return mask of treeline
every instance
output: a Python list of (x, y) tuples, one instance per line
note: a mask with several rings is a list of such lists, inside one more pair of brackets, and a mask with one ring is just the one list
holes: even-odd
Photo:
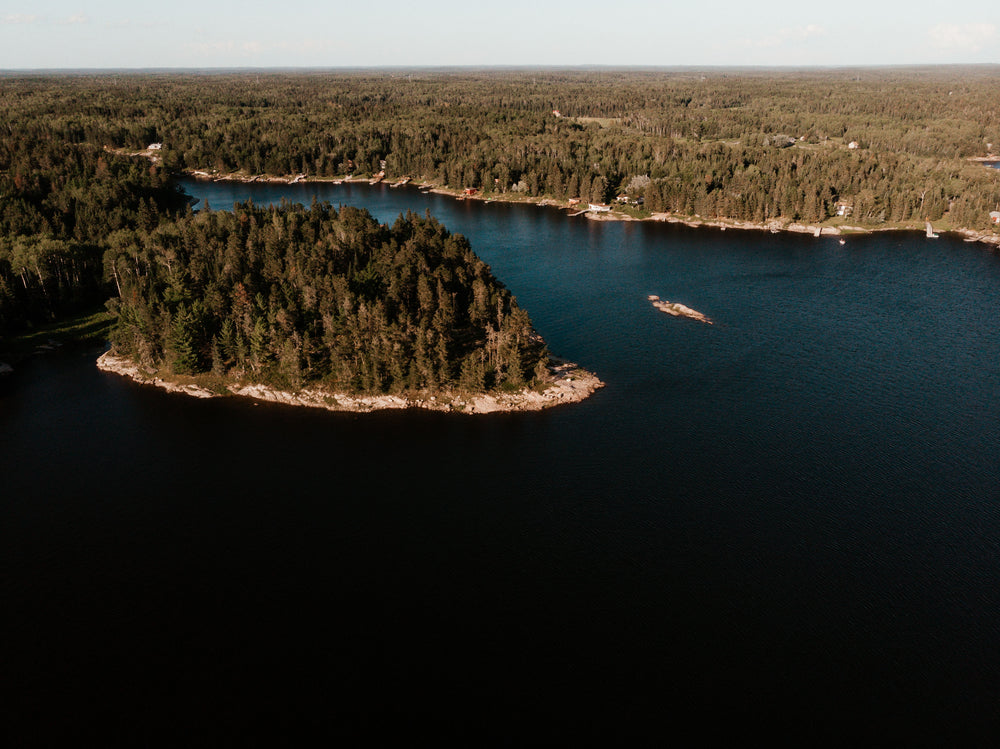
[(120, 292), (119, 323), (112, 342), (119, 353), (178, 374), (206, 372), (292, 389), (317, 383), (337, 390), (370, 393), (451, 390), (476, 392), (497, 388), (518, 389), (546, 376), (547, 351), (525, 312), (460, 235), (451, 235), (433, 217), (402, 216), (391, 226), (381, 225), (365, 211), (345, 206), (338, 212), (326, 204), (261, 209), (248, 203), (228, 212), (207, 211), (160, 226), (150, 232), (123, 230), (112, 233), (104, 260), (108, 275)]
[(852, 223), (871, 225), (946, 218), (954, 225), (984, 230), (1000, 197), (999, 174), (966, 160), (1000, 148), (1000, 68), (990, 67), (789, 72), (713, 71), (704, 73), (657, 71), (424, 71), (179, 75), (134, 75), (13, 78), (3, 82), (12, 95), (0, 102), (9, 123), (19, 121), (68, 142), (86, 142), (133, 150), (161, 141), (164, 167), (255, 174), (329, 176), (378, 173), (384, 161), (388, 177), (413, 176), (457, 188), (474, 187), (482, 191), (606, 202), (621, 194), (644, 199), (644, 209), (758, 221), (781, 219), (819, 222), (836, 216), (839, 203), (850, 205)]
[(312, 384), (363, 393), (418, 391), (518, 389), (547, 378), (547, 351), (526, 313), (460, 236), (450, 235), (435, 219), (407, 215), (388, 228), (358, 209), (333, 210), (328, 204), (260, 209), (249, 204), (224, 213), (194, 213), (161, 164), (116, 153), (121, 148), (144, 146), (161, 135), (147, 120), (140, 88), (164, 84), (184, 97), (189, 81), (128, 78), (124, 87), (137, 87), (124, 97), (111, 78), (50, 78), (5, 80), (0, 119), (0, 338), (106, 300), (119, 317), (112, 341), (119, 353), (178, 374), (209, 373), (293, 389)]
[(161, 172), (146, 161), (113, 157), (94, 145), (72, 145), (40, 125), (25, 131), (7, 122), (0, 125), (3, 135), (0, 139), (0, 335), (16, 332), (87, 306), (102, 303), (109, 295), (102, 260), (109, 232), (122, 229), (152, 230), (162, 221), (184, 209), (187, 199)]

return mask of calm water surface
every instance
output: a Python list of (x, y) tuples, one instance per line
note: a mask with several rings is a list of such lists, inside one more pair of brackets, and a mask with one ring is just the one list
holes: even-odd
[[(1000, 726), (1000, 255), (979, 245), (900, 234), (836, 240), (631, 223), (598, 223), (537, 207), (469, 202), (382, 186), (249, 186), (188, 182), (185, 189), (217, 210), (243, 199), (363, 205), (384, 222), (407, 210), (429, 211), (469, 240), (528, 311), (552, 350), (598, 372), (608, 386), (581, 404), (541, 413), (479, 417), (424, 413), (329, 414), (232, 400), (202, 402), (141, 387), (95, 369), (93, 350), (35, 357), (0, 389), (0, 465), (3, 469), (0, 588), (4, 603), (3, 682), (13, 690), (14, 737), (43, 735), (54, 719), (144, 740), (198, 736), (251, 739), (276, 726), (315, 726), (332, 732), (434, 729), (434, 736), (490, 737), (568, 735), (574, 731), (662, 731), (696, 725), (705, 737), (736, 729), (807, 741), (838, 731), (857, 739), (888, 739), (923, 731), (926, 738), (987, 740)], [(712, 317), (713, 326), (665, 316), (650, 307), (648, 293), (684, 303)]]

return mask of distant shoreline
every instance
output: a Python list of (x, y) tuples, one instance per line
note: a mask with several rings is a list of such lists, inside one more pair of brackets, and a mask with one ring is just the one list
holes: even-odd
[[(766, 231), (772, 233), (795, 233), (837, 237), (901, 231), (925, 231), (924, 222), (916, 222), (914, 226), (887, 226), (880, 229), (851, 225), (834, 226), (802, 223), (785, 219), (776, 219), (765, 222), (755, 222), (726, 217), (709, 218), (662, 212), (653, 213), (647, 217), (636, 217), (614, 210), (599, 213), (583, 210), (565, 200), (535, 197), (513, 198), (507, 193), (479, 193), (467, 195), (463, 191), (412, 178), (375, 178), (347, 176), (335, 177), (248, 175), (237, 172), (226, 174), (211, 174), (202, 170), (187, 169), (180, 171), (184, 176), (203, 181), (240, 183), (285, 184), (319, 183), (340, 184), (389, 184), (391, 188), (398, 183), (458, 199), (533, 205), (579, 211), (586, 219), (598, 221), (636, 221), (674, 223), (696, 228), (704, 227), (721, 229)], [(975, 241), (1000, 247), (1000, 235), (965, 228), (940, 230), (961, 235), (968, 241)], [(148, 155), (142, 152), (133, 155)]]
[(407, 394), (355, 395), (327, 391), (317, 388), (304, 388), (296, 392), (284, 391), (262, 385), (226, 380), (223, 392), (208, 389), (191, 377), (178, 377), (142, 367), (129, 359), (108, 351), (99, 357), (96, 362), (99, 369), (127, 377), (140, 384), (148, 385), (198, 398), (229, 397), (234, 396), (289, 405), (317, 408), (333, 411), (361, 413), (393, 409), (418, 409), (469, 414), (534, 411), (584, 400), (605, 385), (598, 377), (572, 363), (552, 358), (549, 368), (551, 381), (543, 391), (524, 389), (512, 393), (494, 392), (468, 395), (448, 392)]

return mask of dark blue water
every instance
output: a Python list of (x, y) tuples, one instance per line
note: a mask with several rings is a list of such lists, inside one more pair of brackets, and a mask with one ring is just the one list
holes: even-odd
[[(0, 390), (2, 505), (3, 682), (14, 689), (17, 738), (51, 729), (53, 713), (84, 729), (124, 727), (138, 740), (262, 737), (277, 728), (314, 726), (332, 735), (368, 731), (485, 740), (503, 737), (672, 736), (690, 727), (706, 738), (734, 731), (810, 741), (836, 734), (868, 743), (910, 737), (988, 742), (1000, 727), (1000, 258), (995, 251), (945, 236), (889, 235), (835, 240), (635, 223), (597, 223), (544, 208), (470, 202), (381, 186), (258, 186), (187, 183), (186, 189), (219, 210), (250, 196), (259, 204), (282, 199), (358, 204), (387, 222), (406, 210), (429, 211), (469, 240), (528, 311), (552, 350), (597, 372), (608, 385), (586, 402), (541, 413), (477, 417), (423, 413), (330, 414), (230, 400), (203, 402), (136, 386), (95, 369), (93, 351), (35, 358)], [(652, 309), (648, 293), (684, 303), (712, 317), (712, 327)]]

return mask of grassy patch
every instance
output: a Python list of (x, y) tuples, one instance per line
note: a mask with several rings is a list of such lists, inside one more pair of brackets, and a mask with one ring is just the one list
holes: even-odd
[(616, 204), (614, 210), (636, 219), (640, 220), (649, 218), (653, 213), (643, 206), (635, 206), (627, 204)]
[(38, 327), (33, 330), (7, 338), (0, 338), (0, 353), (12, 359), (22, 358), (53, 342), (60, 344), (98, 344), (106, 341), (117, 319), (115, 315), (107, 311), (103, 306)]
[(184, 378), (177, 377), (178, 381), (184, 380), (184, 384), (193, 384), (218, 395), (232, 395), (228, 387), (229, 381), (224, 377), (209, 373), (206, 373)]

